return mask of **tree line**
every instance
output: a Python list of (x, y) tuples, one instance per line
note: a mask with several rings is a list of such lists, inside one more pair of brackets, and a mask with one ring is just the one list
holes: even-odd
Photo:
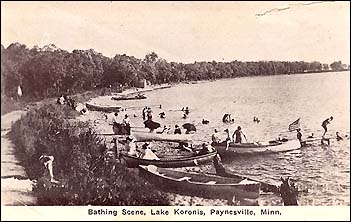
[(37, 99), (58, 96), (62, 94), (72, 94), (103, 87), (130, 87), (139, 86), (141, 81), (146, 80), (152, 84), (175, 83), (187, 81), (210, 80), (225, 78), (233, 78), (245, 76), (257, 76), (287, 74), (293, 74), (311, 72), (334, 71), (346, 70), (351, 68), (338, 60), (329, 65), (318, 62), (291, 61), (269, 61), (247, 62), (236, 61), (226, 62), (196, 62), (187, 64), (175, 62), (168, 62), (160, 57), (154, 52), (147, 54), (143, 60), (130, 56), (117, 54), (112, 59), (92, 49), (86, 50), (74, 50), (70, 52), (57, 48), (54, 44), (47, 45), (41, 48), (36, 46), (30, 49), (25, 44), (13, 43), (6, 48), (1, 44), (1, 94), (8, 97), (15, 97), (17, 93), (17, 86), (21, 86), (24, 97)]

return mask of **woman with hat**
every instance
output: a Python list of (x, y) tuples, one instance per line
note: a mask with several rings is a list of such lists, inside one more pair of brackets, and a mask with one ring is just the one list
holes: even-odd
[(159, 159), (156, 154), (152, 151), (149, 145), (149, 143), (144, 143), (142, 146), (142, 153), (140, 157), (140, 158), (144, 159), (155, 160), (159, 160)]
[(135, 138), (131, 136), (129, 136), (126, 138), (127, 142), (125, 145), (126, 150), (128, 150), (128, 155), (135, 156), (137, 156), (135, 141)]

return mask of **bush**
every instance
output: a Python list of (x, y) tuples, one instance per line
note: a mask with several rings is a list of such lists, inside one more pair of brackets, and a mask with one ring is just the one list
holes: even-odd
[[(118, 162), (115, 158), (109, 158), (106, 154), (107, 149), (101, 138), (91, 129), (87, 123), (74, 121), (66, 117), (73, 117), (74, 111), (70, 111), (66, 106), (54, 105), (46, 105), (41, 108), (30, 110), (26, 116), (14, 124), (10, 135), (15, 144), (18, 155), (22, 161), (29, 177), (38, 181), (35, 191), (38, 197), (38, 205), (151, 205), (168, 205), (168, 201), (164, 197), (162, 193), (155, 190), (153, 186), (140, 177), (134, 172)], [(60, 181), (60, 185), (52, 184), (45, 173), (47, 171), (39, 160), (39, 157), (44, 154), (54, 156), (54, 177)]]

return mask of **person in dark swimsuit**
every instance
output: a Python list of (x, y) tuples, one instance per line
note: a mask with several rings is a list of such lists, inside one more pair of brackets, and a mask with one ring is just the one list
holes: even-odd
[(178, 125), (175, 125), (174, 135), (175, 134), (181, 134), (181, 130)]
[(297, 128), (297, 138), (300, 142), (301, 144), (302, 142), (302, 135), (300, 127), (298, 130)]
[(333, 119), (333, 116), (331, 116), (331, 117), (327, 119), (322, 122), (322, 126), (324, 130), (324, 132), (322, 137), (323, 139), (327, 131), (327, 125), (330, 124)]
[(245, 134), (242, 133), (240, 125), (239, 127), (238, 125), (237, 130), (234, 131), (233, 135), (233, 139), (235, 143), (242, 143), (242, 139), (241, 135), (243, 135), (245, 139), (246, 140), (247, 140)]

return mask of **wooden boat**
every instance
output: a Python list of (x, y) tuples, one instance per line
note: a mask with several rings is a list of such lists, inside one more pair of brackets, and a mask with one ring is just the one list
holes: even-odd
[(124, 109), (120, 106), (105, 106), (101, 105), (93, 104), (87, 102), (86, 105), (86, 107), (90, 110), (94, 111), (111, 112), (116, 112), (121, 111)]
[(114, 100), (119, 100), (117, 101), (126, 100), (135, 100), (144, 99), (148, 98), (144, 95), (129, 95), (127, 96), (112, 96), (111, 99)]
[(280, 141), (259, 142), (243, 143), (235, 143), (231, 142), (227, 151), (226, 148), (226, 143), (225, 141), (221, 143), (212, 143), (211, 145), (216, 148), (219, 154), (226, 154), (230, 153), (241, 154), (246, 154), (267, 153), (284, 152), (299, 149), (301, 148), (301, 144), (300, 144), (299, 140), (295, 139), (294, 140)]
[(217, 156), (214, 157), (213, 162), (214, 167), (216, 172), (216, 175), (224, 177), (235, 178), (245, 180), (243, 179), (247, 179), (253, 181), (259, 182), (260, 186), (260, 190), (261, 190), (264, 192), (271, 192), (275, 193), (280, 194), (280, 192), (279, 185), (275, 185), (266, 183), (264, 182), (258, 181), (254, 179), (239, 175), (232, 171), (226, 168), (225, 168), (220, 159), (217, 154)]
[(128, 167), (132, 168), (134, 167), (138, 167), (138, 165), (153, 165), (165, 168), (187, 167), (200, 165), (205, 164), (212, 161), (213, 157), (218, 153), (216, 151), (214, 152), (203, 155), (195, 156), (192, 155), (167, 157), (165, 158), (160, 158), (160, 160), (155, 160), (145, 159), (139, 158), (135, 156), (131, 156), (125, 153), (120, 154), (122, 158), (126, 161)]
[(243, 179), (247, 179), (249, 180), (258, 182), (260, 185), (260, 190), (264, 192), (271, 192), (278, 195), (282, 198), (283, 201), (285, 206), (290, 205), (298, 205), (298, 200), (297, 202), (298, 195), (298, 191), (297, 189), (292, 182), (288, 181), (291, 179), (289, 177), (285, 179), (282, 176), (281, 179), (282, 184), (280, 185), (275, 185), (259, 181), (252, 179), (239, 175), (234, 172), (230, 170), (225, 168), (218, 157), (216, 156), (213, 161), (217, 175), (224, 177)]
[(152, 165), (146, 166), (140, 165), (139, 170), (140, 174), (153, 184), (165, 191), (177, 193), (183, 195), (196, 196), (213, 199), (224, 199), (232, 201), (235, 196), (235, 199), (257, 199), (259, 196), (259, 183), (245, 179), (229, 178), (213, 175), (190, 172), (185, 172), (161, 168)]
[(131, 134), (135, 137), (136, 141), (158, 141), (177, 142), (191, 142), (193, 134), (164, 134), (145, 132), (132, 132)]

